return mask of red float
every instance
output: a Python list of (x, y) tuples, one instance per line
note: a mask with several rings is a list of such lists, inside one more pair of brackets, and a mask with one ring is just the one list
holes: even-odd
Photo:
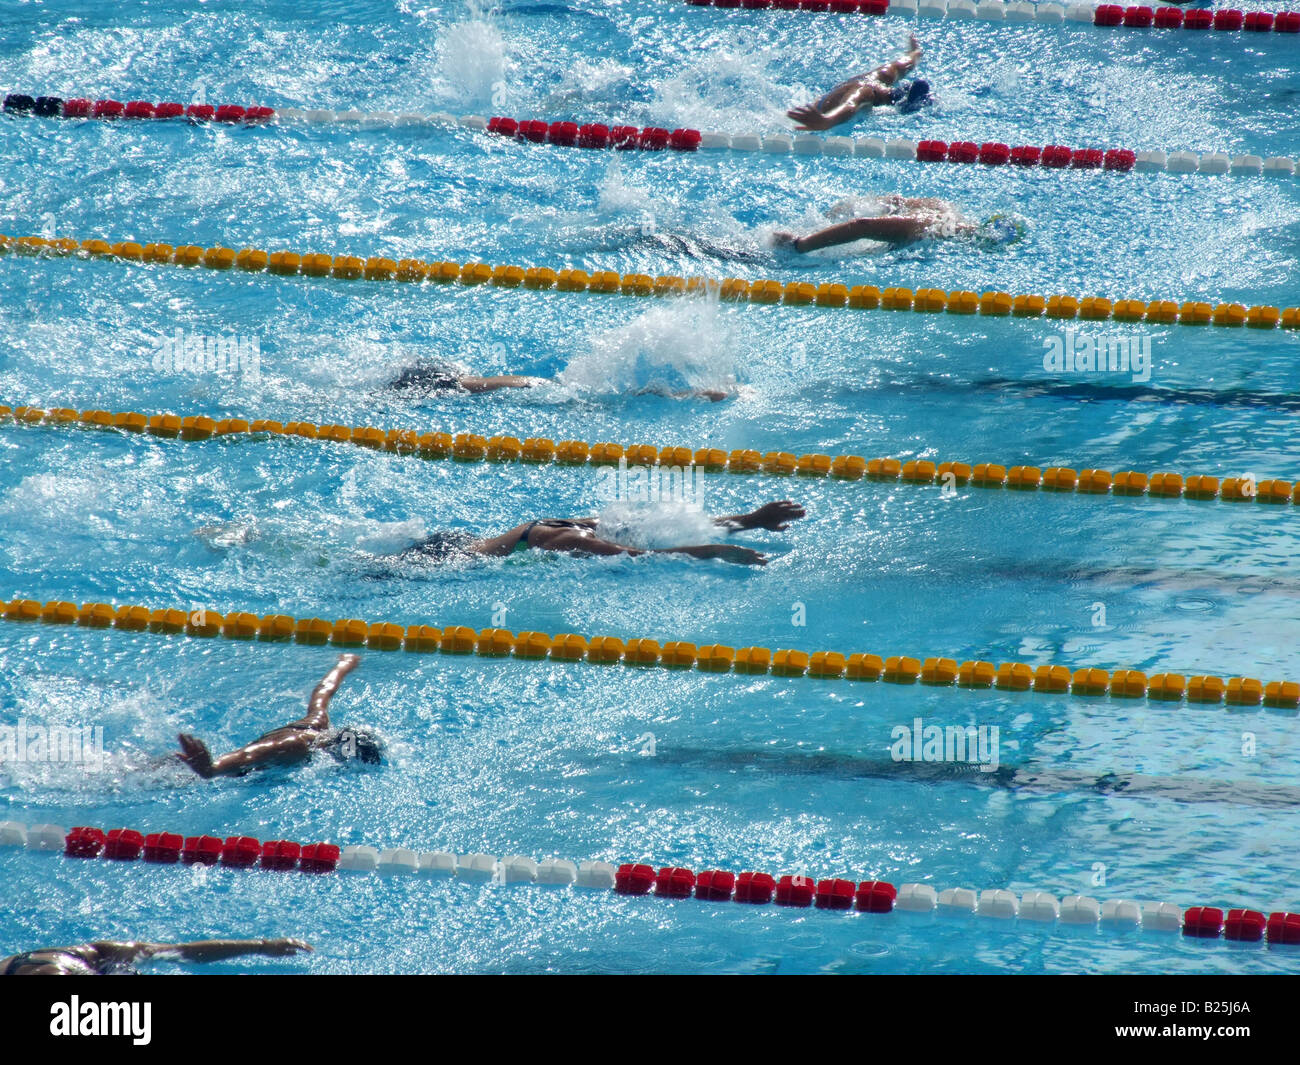
[(335, 871), (340, 857), (340, 849), (337, 845), (325, 843), (317, 843), (302, 847), (299, 865), (300, 871), (311, 873), (325, 873)]
[(580, 125), (577, 145), (582, 148), (595, 149), (602, 149), (610, 147), (610, 131), (606, 125), (598, 123)]
[(669, 148), (680, 151), (695, 151), (699, 149), (702, 139), (700, 131), (692, 129), (680, 128), (674, 130), (670, 135), (668, 143)]
[(881, 881), (864, 881), (858, 887), (855, 898), (857, 910), (865, 912), (882, 913), (892, 911), (898, 892), (892, 883)]
[(63, 118), (79, 118), (90, 117), (94, 106), (91, 100), (81, 98), (73, 98), (65, 101), (63, 105)]
[(214, 117), (215, 121), (226, 123), (235, 123), (243, 121), (246, 113), (246, 109), (238, 105), (231, 105), (230, 104), (217, 106)]
[(1041, 161), (1042, 149), (1034, 146), (1019, 146), (1011, 149), (1008, 160), (1014, 165), (1030, 167), (1039, 165)]
[(736, 886), (736, 876), (731, 872), (716, 870), (709, 870), (699, 873), (696, 879), (695, 892), (697, 899), (708, 901), (729, 901)]
[(863, 0), (860, 4), (860, 13), (878, 16), (886, 14), (889, 6), (888, 0)]
[(122, 117), (125, 107), (121, 102), (114, 100), (99, 100), (94, 103), (91, 114), (95, 119), (114, 120)]
[(1083, 169), (1096, 169), (1102, 166), (1104, 159), (1104, 151), (1097, 149), (1077, 149), (1072, 152), (1070, 165), (1074, 168)]
[(673, 898), (690, 898), (697, 879), (692, 870), (685, 868), (662, 867), (655, 880), (655, 895)]
[(105, 835), (100, 829), (86, 826), (78, 826), (71, 829), (65, 838), (65, 855), (70, 857), (87, 858), (97, 857), (105, 845)]
[(1157, 8), (1154, 13), (1154, 25), (1158, 28), (1181, 28), (1184, 20), (1184, 13), (1180, 8), (1166, 7)]
[(1241, 11), (1234, 9), (1220, 9), (1213, 13), (1213, 28), (1217, 31), (1241, 31), (1244, 23), (1244, 16)]
[(246, 868), (255, 864), (261, 856), (262, 850), (260, 842), (252, 837), (231, 836), (227, 838), (221, 850), (220, 860), (223, 865), (238, 868)]
[(113, 829), (107, 834), (104, 851), (105, 859), (132, 861), (140, 858), (144, 843), (144, 837), (140, 832), (130, 829)]
[(183, 837), (178, 834), (168, 833), (151, 833), (145, 837), (143, 849), (143, 859), (147, 862), (166, 864), (173, 864), (180, 861), (182, 849), (184, 845)]
[(797, 10), (801, 5), (800, 0), (773, 0), (773, 7), (784, 10)]
[(775, 893), (775, 901), (777, 905), (800, 907), (807, 907), (812, 904), (815, 891), (815, 884), (811, 878), (800, 875), (783, 875), (777, 883)]
[(754, 904), (766, 904), (771, 902), (775, 888), (775, 881), (769, 874), (757, 872), (743, 872), (737, 878), (733, 897), (735, 902)]
[(1266, 929), (1267, 938), (1270, 943), (1300, 945), (1300, 914), (1278, 911), (1269, 914)]
[(1066, 146), (1048, 145), (1042, 149), (1041, 165), (1050, 168), (1064, 168), (1070, 166), (1073, 160), (1073, 151)]
[(750, 9), (766, 9), (772, 7), (772, 0), (742, 0), (742, 7)]
[(829, 0), (801, 0), (800, 8), (805, 11), (822, 12), (826, 12), (830, 10), (830, 4)]
[(1107, 170), (1124, 171), (1132, 170), (1136, 161), (1136, 153), (1127, 149), (1108, 149), (1103, 156), (1103, 168)]
[(854, 902), (855, 888), (855, 883), (846, 879), (822, 879), (816, 883), (815, 904), (818, 909), (848, 910), (852, 908)]
[(648, 865), (627, 863), (620, 866), (616, 872), (615, 891), (620, 894), (635, 895), (646, 895), (655, 884), (656, 874), (652, 867)]
[(859, 8), (858, 0), (831, 0), (830, 9), (833, 13), (847, 14), (857, 12)]
[(273, 118), (275, 113), (274, 109), (266, 106), (254, 106), (246, 109), (244, 118), (245, 122), (250, 124), (266, 122)]
[(157, 105), (155, 109), (155, 117), (159, 119), (169, 119), (183, 116), (185, 112), (185, 106), (177, 102), (164, 102)]
[(1195, 9), (1185, 12), (1183, 19), (1183, 28), (1190, 30), (1208, 30), (1213, 23), (1213, 16), (1210, 11), (1202, 9)]
[(1282, 33), (1300, 33), (1300, 12), (1280, 12), (1275, 15), (1274, 31)]
[(1118, 5), (1110, 4), (1103, 4), (1095, 8), (1094, 21), (1097, 26), (1117, 26), (1123, 22), (1125, 14), (1124, 8)]
[(186, 109), (185, 114), (191, 121), (200, 122), (211, 121), (215, 115), (215, 108), (210, 105), (204, 104), (191, 104)]
[(980, 150), (978, 146), (972, 142), (953, 142), (948, 147), (947, 158), (950, 162), (961, 163), (973, 163), (978, 160)]
[(638, 135), (637, 146), (643, 150), (652, 151), (657, 151), (666, 149), (668, 145), (670, 134), (668, 130), (654, 127), (647, 127)]
[(1223, 913), (1220, 909), (1209, 907), (1192, 907), (1185, 912), (1183, 926), (1183, 935), (1200, 938), (1219, 938), (1223, 928)]
[(1264, 914), (1257, 911), (1241, 909), (1230, 909), (1224, 924), (1224, 937), (1229, 940), (1251, 942), (1257, 942), (1263, 939), (1267, 923)]
[(610, 143), (615, 149), (628, 150), (638, 148), (640, 131), (638, 127), (623, 125), (610, 127)]
[(1008, 145), (997, 142), (986, 142), (979, 147), (978, 160), (981, 164), (990, 165), (1005, 165), (1010, 161), (1011, 150)]
[(550, 143), (558, 145), (571, 147), (576, 146), (578, 137), (579, 128), (576, 122), (558, 121), (550, 124), (547, 136)]
[(1274, 17), (1271, 13), (1257, 12), (1250, 12), (1245, 15), (1243, 30), (1251, 32), (1272, 32), (1274, 25)]
[(1152, 26), (1154, 19), (1154, 12), (1150, 7), (1142, 6), (1130, 6), (1124, 12), (1123, 24), (1128, 27), (1143, 28)]
[(942, 161), (946, 159), (947, 149), (947, 143), (939, 140), (923, 140), (918, 143), (916, 158), (920, 161)]
[(549, 124), (540, 120), (526, 120), (519, 123), (519, 134), (521, 138), (533, 143), (545, 143), (549, 130)]
[(156, 117), (156, 109), (153, 104), (143, 101), (131, 101), (126, 104), (123, 113), (125, 118), (132, 119), (151, 119)]
[(215, 864), (220, 860), (222, 849), (222, 841), (218, 838), (209, 836), (186, 837), (181, 853), (181, 859), (184, 864), (192, 864), (199, 863), (209, 865)]
[(263, 868), (276, 871), (286, 871), (293, 870), (297, 865), (303, 851), (300, 844), (290, 841), (270, 841), (262, 843), (261, 862)]

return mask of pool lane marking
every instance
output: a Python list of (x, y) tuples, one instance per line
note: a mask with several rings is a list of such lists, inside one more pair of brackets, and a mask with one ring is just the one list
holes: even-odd
[(169, 103), (78, 99), (11, 93), (4, 97), (4, 111), (10, 114), (104, 120), (186, 121), (195, 124), (310, 126), (335, 124), (368, 129), (425, 127), (470, 129), (521, 141), (584, 149), (691, 152), (724, 150), (784, 155), (874, 158), (1039, 169), (1100, 170), (1113, 173), (1164, 172), (1179, 174), (1292, 176), (1300, 166), (1292, 157), (1171, 150), (1076, 148), (1053, 144), (1044, 146), (1010, 145), (1002, 142), (946, 141), (934, 139), (822, 136), (812, 132), (727, 133), (696, 130), (495, 116), (347, 111)]
[(756, 646), (700, 645), (686, 641), (538, 632), (369, 621), (358, 619), (295, 618), (286, 614), (220, 613), (203, 606), (187, 610), (87, 602), (49, 601), (16, 598), (0, 607), (0, 618), (15, 623), (98, 628), (211, 638), (368, 648), (372, 650), (440, 653), (451, 661), (472, 656), (514, 661), (559, 661), (675, 670), (890, 683), (898, 685), (1050, 693), (1089, 698), (1144, 699), (1155, 702), (1300, 709), (1300, 684), (1289, 681), (1262, 682), (1256, 678), (1164, 673), (1150, 675), (1136, 670), (1025, 664), (931, 657), (925, 658), (825, 651), (812, 652)]
[(1225, 502), (1300, 505), (1300, 481), (1258, 480), (1250, 476), (1219, 478), (1210, 475), (1088, 469), (922, 460), (770, 451), (578, 441), (466, 433), (426, 432), (298, 421), (218, 419), (202, 415), (151, 414), (0, 405), (0, 427), (40, 425), (126, 432), (189, 441), (231, 436), (287, 436), (356, 446), (427, 459), (450, 459), (458, 462), (594, 468), (606, 477), (623, 478), (657, 468), (661, 470), (804, 477), (941, 487), (945, 491), (971, 487), (1016, 492), (1045, 492), (1083, 497), (1218, 500)]
[(1300, 329), (1300, 308), (1225, 302), (1118, 299), (1057, 294), (1046, 296), (990, 291), (980, 294), (973, 291), (857, 285), (729, 278), (721, 279), (597, 271), (467, 263), (281, 251), (272, 253), (248, 247), (236, 251), (228, 247), (108, 241), (0, 235), (0, 258), (25, 263), (35, 257), (63, 262), (93, 259), (226, 270), (353, 281), (455, 284), (471, 287), (489, 285), (511, 293), (526, 290), (668, 298), (697, 295), (732, 303), (946, 313), (958, 318), (1011, 317), (1062, 320), (1146, 322), (1200, 326)]
[(1184, 908), (1172, 903), (1118, 899), (1103, 902), (1086, 895), (1056, 896), (1050, 892), (960, 888), (937, 890), (929, 884), (810, 876), (803, 872), (775, 876), (763, 872), (657, 866), (644, 862), (572, 861), (550, 858), (539, 861), (523, 855), (456, 854), (451, 852), (322, 843), (303, 845), (291, 840), (262, 841), (252, 836), (191, 836), (78, 826), (68, 830), (56, 825), (0, 821), (0, 846), (55, 853), (80, 861), (99, 859), (121, 863), (222, 866), (226, 868), (275, 872), (337, 873), (450, 880), (481, 886), (531, 885), (601, 891), (666, 900), (695, 900), (879, 914), (897, 912), (953, 918), (981, 918), (1014, 923), (1018, 931), (1073, 927), (1081, 931), (1179, 933), (1190, 938), (1285, 945), (1300, 945), (1300, 914), (1196, 905)]

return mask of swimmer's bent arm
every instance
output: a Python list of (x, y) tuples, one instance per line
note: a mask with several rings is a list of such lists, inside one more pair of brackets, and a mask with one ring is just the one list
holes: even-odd
[(358, 667), (360, 660), (359, 655), (345, 654), (340, 656), (336, 664), (316, 686), (309, 700), (307, 714), (295, 724), (308, 728), (324, 730), (329, 728), (328, 708), (332, 699), (346, 676)]

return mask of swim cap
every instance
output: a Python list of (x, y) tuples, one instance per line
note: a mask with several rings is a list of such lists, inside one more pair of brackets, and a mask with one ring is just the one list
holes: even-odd
[(1013, 215), (999, 213), (991, 216), (979, 225), (977, 232), (977, 240), (987, 246), (1005, 247), (1016, 243), (1023, 239), (1027, 231), (1025, 224)]
[(340, 729), (325, 746), (337, 759), (355, 759), (365, 763), (378, 764), (382, 762), (383, 744), (374, 733), (364, 730)]

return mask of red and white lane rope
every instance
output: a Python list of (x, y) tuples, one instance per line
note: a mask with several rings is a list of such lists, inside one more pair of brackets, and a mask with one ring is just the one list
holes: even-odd
[(1300, 914), (1198, 905), (1183, 908), (1168, 902), (1096, 899), (1078, 894), (1059, 898), (1040, 890), (1017, 893), (1005, 889), (935, 888), (927, 884), (811, 877), (803, 874), (772, 875), (762, 872), (702, 871), (641, 863), (574, 862), (551, 858), (539, 862), (529, 857), (433, 852), (286, 841), (261, 841), (249, 836), (213, 837), (76, 827), (67, 831), (55, 825), (0, 822), (0, 845), (61, 853), (70, 858), (163, 864), (216, 865), (234, 869), (259, 868), (275, 872), (344, 873), (453, 878), (466, 883), (533, 884), (610, 891), (623, 895), (807, 908), (874, 913), (900, 912), (974, 916), (1039, 926), (1059, 925), (1115, 931), (1180, 932), (1187, 937), (1300, 946)]
[(494, 116), (348, 111), (250, 106), (77, 99), (10, 93), (2, 100), (5, 114), (108, 121), (169, 120), (236, 125), (347, 125), (373, 129), (403, 127), (459, 127), (525, 142), (581, 149), (691, 152), (703, 149), (786, 155), (870, 158), (1025, 168), (1152, 172), (1291, 176), (1300, 171), (1300, 161), (1288, 157), (1175, 150), (1015, 145), (989, 141), (830, 136), (807, 133), (721, 133), (696, 130)]
[(1186, 11), (1172, 6), (1135, 6), (1078, 2), (1071, 3), (988, 0), (802, 0), (686, 0), (690, 6), (753, 10), (796, 10), (815, 13), (944, 18), (1019, 23), (1034, 22), (1044, 24), (1079, 23), (1108, 28), (1152, 29), (1179, 29), (1193, 31), (1300, 34), (1300, 12), (1245, 12), (1235, 9), (1194, 9)]

